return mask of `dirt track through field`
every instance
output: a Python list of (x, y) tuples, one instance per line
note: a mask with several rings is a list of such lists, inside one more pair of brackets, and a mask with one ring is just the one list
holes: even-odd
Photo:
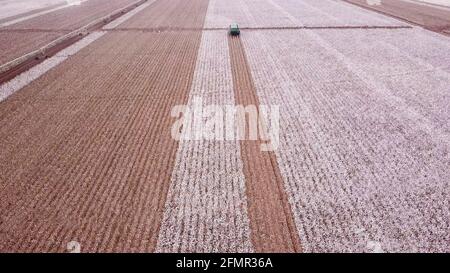
[[(261, 151), (261, 147), (262, 141), (245, 140), (241, 142), (241, 153), (246, 181), (246, 185), (248, 201), (248, 212), (250, 219), (250, 225), (252, 229), (252, 239), (256, 252), (300, 252), (301, 248), (299, 239), (281, 175), (280, 174), (276, 157), (273, 152), (265, 152)], [(245, 106), (252, 105), (259, 107), (259, 103), (252, 77), (247, 61), (244, 48), (239, 38), (230, 36), (229, 43), (233, 80), (236, 104)]]
[[(67, 242), (74, 240), (81, 243), (82, 251), (153, 251), (155, 247), (178, 144), (170, 135), (171, 124), (170, 111), (174, 105), (186, 104), (191, 84), (202, 32), (157, 34), (115, 33), (108, 34), (42, 77), (0, 104), (1, 141), (1, 182), (0, 204), (3, 214), (0, 223), (0, 251), (65, 251)], [(194, 24), (205, 16), (207, 1), (198, 1), (203, 8), (191, 11), (181, 24)], [(185, 12), (180, 6), (172, 5), (172, 12), (174, 16)], [(149, 8), (142, 13), (150, 12), (153, 7)]]

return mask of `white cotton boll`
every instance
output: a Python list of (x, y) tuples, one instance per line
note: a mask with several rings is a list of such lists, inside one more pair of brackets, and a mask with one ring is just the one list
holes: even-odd
[(384, 253), (384, 251), (382, 247), (380, 242), (374, 241), (369, 241), (367, 244), (367, 248), (370, 252), (375, 253)]
[(72, 6), (81, 5), (82, 1), (80, 0), (66, 0), (67, 4)]

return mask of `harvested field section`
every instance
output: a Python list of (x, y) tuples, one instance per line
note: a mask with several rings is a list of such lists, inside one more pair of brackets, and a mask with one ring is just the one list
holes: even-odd
[(432, 4), (434, 6), (438, 6), (442, 8), (449, 8), (450, 6), (450, 2), (449, 4), (448, 0), (409, 0), (412, 1), (418, 1), (428, 5), (428, 4)]
[[(323, 0), (319, 1), (315, 0), (304, 0), (300, 1), (290, 0), (272, 0), (278, 3), (295, 17), (307, 26), (331, 26), (335, 25), (348, 26), (394, 26), (405, 25), (404, 23), (391, 17), (378, 14), (374, 12), (368, 11), (362, 8), (356, 7), (342, 1), (328, 0)], [(322, 21), (317, 21), (319, 17)], [(302, 16), (306, 13), (307, 16)]]
[[(159, 33), (108, 33), (85, 50), (90, 54), (77, 54), (19, 92), (0, 103), (1, 112), (15, 109), (15, 115), (2, 114), (0, 125), (2, 136), (0, 145), (6, 152), (1, 154), (1, 196), (0, 251), (65, 251), (66, 243), (75, 239), (81, 243), (83, 252), (96, 251), (154, 251), (178, 144), (170, 135), (171, 123), (170, 112), (173, 106), (186, 103), (191, 84), (201, 37), (201, 32)], [(95, 47), (111, 49), (103, 54), (96, 54)], [(131, 47), (117, 46), (118, 39), (122, 44), (135, 45)], [(127, 54), (127, 58), (119, 58), (123, 54)], [(82, 96), (89, 91), (91, 96)]]
[(3, 0), (2, 6), (2, 10), (0, 12), (0, 24), (13, 20), (42, 12), (47, 11), (60, 6), (66, 5), (68, 3), (64, 0), (51, 0), (47, 1), (43, 0), (38, 1), (28, 0), (19, 0), (7, 1)]
[[(39, 92), (34, 93), (34, 96), (24, 96), (19, 92), (19, 94), (16, 93), (31, 83), (36, 80), (42, 77), (46, 77), (46, 73), (73, 56), (91, 44), (96, 40), (105, 35), (105, 32), (95, 32), (66, 48), (60, 51), (52, 57), (47, 59), (43, 62), (33, 67), (29, 70), (17, 76), (12, 80), (4, 84), (0, 85), (0, 102), (10, 97), (10, 103), (0, 110), (0, 120), (5, 118), (12, 117), (19, 114), (25, 114), (19, 112), (22, 106), (27, 106), (39, 96)], [(63, 78), (62, 72), (55, 79)], [(73, 71), (69, 69), (72, 73), (76, 75), (77, 71)], [(67, 75), (68, 71), (65, 71), (65, 75)], [(17, 122), (15, 126), (20, 125)], [(11, 95), (16, 94), (16, 97)], [(48, 84), (51, 81), (47, 81)], [(41, 92), (43, 89), (39, 89)], [(52, 99), (56, 99), (53, 96)]]
[(124, 7), (137, 1), (138, 0), (91, 0), (83, 2), (81, 5), (75, 5), (47, 14), (24, 21), (13, 25), (7, 26), (1, 29), (6, 29), (23, 30), (28, 29), (51, 30), (75, 30), (87, 24), (96, 19), (103, 17), (116, 10)]
[(200, 29), (203, 27), (205, 15), (208, 7), (208, 0), (194, 0), (190, 1), (180, 0), (157, 0), (150, 6), (134, 17), (118, 27), (118, 29), (142, 29), (191, 28), (196, 28)]
[(411, 1), (385, 0), (381, 1), (379, 5), (368, 5), (367, 1), (363, 0), (344, 0), (350, 3), (380, 12), (386, 14), (423, 26), (428, 29), (439, 32), (450, 30), (450, 9), (448, 8), (434, 7), (430, 5), (425, 5)]
[[(265, 152), (261, 151), (261, 145), (262, 141), (246, 140), (240, 142), (244, 173), (246, 180), (246, 184), (248, 203), (248, 211), (252, 233), (252, 240), (256, 252), (299, 252), (301, 248), (293, 217), (275, 155), (273, 152)], [(259, 103), (253, 81), (252, 74), (248, 65), (244, 49), (239, 38), (229, 36), (229, 42), (231, 63), (236, 104), (245, 106), (249, 105), (253, 105), (259, 108)]]
[(28, 31), (24, 32), (22, 31), (0, 31), (0, 65), (26, 54), (43, 46), (63, 35), (68, 33), (68, 31), (54, 31), (50, 32), (34, 31)]
[[(171, 184), (165, 208), (164, 218), (160, 231), (157, 252), (251, 252), (253, 249), (250, 238), (249, 220), (247, 214), (247, 200), (245, 188), (245, 183), (239, 145), (238, 141), (192, 140), (180, 142)], [(194, 100), (202, 98), (204, 105), (234, 105), (234, 99), (231, 70), (226, 35), (226, 31), (203, 32), (202, 39), (188, 105), (194, 108)]]
[(90, 0), (78, 6), (72, 6), (15, 24), (0, 28), (0, 52), (3, 52), (0, 56), (0, 65), (4, 64), (42, 47), (70, 32), (80, 28), (99, 18), (106, 16), (111, 13), (130, 4), (134, 3), (138, 0), (115, 0), (111, 1), (101, 0)]
[(411, 251), (446, 251), (450, 242), (448, 197), (450, 193), (448, 166), (450, 162), (447, 142), (440, 138), (438, 132), (425, 130), (425, 120), (417, 119), (399, 100), (393, 100), (387, 89), (376, 87), (345, 61), (331, 43), (327, 43), (312, 31), (250, 32), (242, 36), (261, 104), (279, 104), (281, 113), (280, 146), (276, 153), (279, 166), (294, 214), (302, 245), (306, 252), (336, 252), (381, 250), (394, 252)]
[[(392, 96), (404, 101), (407, 106), (428, 120), (429, 125), (433, 128), (443, 131), (446, 135), (450, 137), (450, 73), (438, 67), (450, 64), (441, 63), (436, 67), (428, 63), (426, 58), (404, 50), (390, 43), (395, 40), (397, 44), (406, 39), (414, 30), (392, 30), (388, 31), (382, 30), (365, 31), (355, 30), (343, 30), (339, 32), (324, 30), (317, 30), (316, 33), (330, 44), (347, 59), (354, 69), (370, 76), (377, 85), (388, 90)], [(428, 52), (438, 53), (439, 45), (446, 43), (446, 48), (450, 51), (450, 41), (447, 37), (441, 36), (441, 40), (434, 41), (424, 35), (422, 41), (418, 41), (417, 48), (428, 48)], [(348, 46), (348, 39), (352, 39), (352, 47)], [(443, 58), (448, 58), (448, 54), (442, 54)]]

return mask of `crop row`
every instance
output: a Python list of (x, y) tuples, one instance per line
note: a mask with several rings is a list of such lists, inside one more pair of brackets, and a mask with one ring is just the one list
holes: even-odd
[[(250, 241), (250, 231), (247, 213), (247, 200), (245, 186), (245, 180), (238, 142), (198, 140), (200, 141), (184, 141), (180, 143), (173, 173), (160, 234), (158, 251), (165, 252), (247, 252), (252, 251), (252, 245)], [(218, 32), (204, 32), (198, 58), (188, 105), (192, 106), (194, 97), (202, 98), (205, 105), (231, 105), (235, 103), (233, 92), (233, 84), (225, 30)]]
[[(431, 35), (418, 36), (417, 32), (421, 30), (377, 30), (371, 31), (345, 30), (338, 33), (330, 31), (318, 31), (317, 34), (326, 41), (333, 44), (334, 48), (357, 70), (367, 75), (381, 88), (386, 88), (390, 96), (395, 97), (396, 100), (403, 101), (407, 108), (418, 113), (421, 118), (425, 119), (427, 124), (436, 130), (441, 130), (447, 134), (450, 133), (450, 122), (448, 118), (450, 114), (448, 106), (450, 102), (450, 74), (448, 70), (448, 63), (444, 63), (449, 54), (444, 52), (450, 50), (450, 46), (441, 40), (448, 40), (442, 36), (440, 40), (433, 40)], [(401, 44), (409, 37), (417, 37), (414, 44), (419, 50), (429, 52), (424, 56), (416, 54), (418, 50)], [(348, 39), (352, 39), (352, 47), (348, 47)], [(434, 56), (428, 56), (432, 51)]]
[(344, 26), (404, 26), (404, 23), (388, 17), (356, 7), (341, 1), (336, 1), (328, 0), (324, 1), (306, 0), (301, 1), (291, 0), (251, 0), (247, 1), (241, 0), (233, 0), (225, 2), (217, 0), (211, 0), (206, 18), (205, 27), (215, 28), (228, 26), (231, 22), (236, 22), (243, 27), (250, 27), (254, 28), (267, 27), (291, 27), (300, 26), (321, 27)]
[(158, 33), (115, 32), (106, 35), (3, 102), (0, 110), (2, 158), (1, 163), (1, 199), (0, 204), (2, 213), (0, 249), (4, 251), (65, 251), (67, 242), (74, 240), (80, 242), (83, 251), (154, 251), (178, 144), (170, 135), (171, 124), (170, 111), (176, 105), (186, 103), (194, 72), (201, 32)]
[(27, 20), (16, 24), (1, 28), (0, 33), (0, 65), (6, 63), (42, 47), (73, 30), (77, 29), (120, 8), (122, 8), (134, 2), (134, 0), (115, 0), (111, 1), (99, 0), (90, 0), (79, 6), (72, 6)]
[(120, 26), (119, 29), (135, 28), (140, 29), (153, 29), (176, 28), (200, 28), (203, 26), (205, 19), (205, 15), (208, 8), (208, 1), (204, 0), (194, 0), (190, 1), (178, 0), (165, 0), (163, 1), (157, 0), (149, 7)]
[[(311, 31), (250, 32), (243, 37), (261, 104), (280, 104), (281, 126), (280, 147), (277, 151), (277, 158), (293, 211), (304, 251), (370, 251), (373, 245), (388, 251), (444, 251), (450, 238), (442, 235), (448, 226), (449, 207), (445, 205), (448, 192), (445, 182), (449, 179), (446, 163), (448, 159), (445, 155), (448, 146), (431, 132), (424, 129), (424, 121), (413, 119), (408, 107), (400, 100), (393, 99), (391, 91), (372, 82), (367, 71), (361, 72), (352, 61), (347, 59), (334, 47), (334, 43), (324, 40), (321, 35)], [(332, 31), (337, 36), (342, 35), (340, 31)], [(363, 51), (364, 47), (350, 48)]]
[(112, 12), (135, 2), (135, 0), (90, 0), (84, 2), (80, 5), (75, 5), (65, 8), (40, 16), (2, 28), (4, 29), (13, 30), (39, 29), (44, 30), (74, 30), (83, 26), (98, 18), (105, 16)]

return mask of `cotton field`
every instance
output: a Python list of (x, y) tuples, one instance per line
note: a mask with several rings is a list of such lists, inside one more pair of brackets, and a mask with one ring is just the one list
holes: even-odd
[[(173, 252), (190, 253), (407, 252), (448, 252), (450, 244), (450, 35), (450, 10), (442, 5), (387, 0), (382, 4), (373, 6), (359, 0), (340, 1), (336, 0), (87, 0), (75, 5), (45, 1), (49, 5), (16, 7), (0, 14), (0, 252)], [(173, 134), (188, 131), (199, 138), (175, 138)], [(229, 24), (238, 24), (240, 35), (230, 35)], [(243, 113), (220, 111), (214, 109), (243, 109)], [(241, 138), (233, 136), (243, 126)], [(215, 132), (205, 137), (207, 128)]]

